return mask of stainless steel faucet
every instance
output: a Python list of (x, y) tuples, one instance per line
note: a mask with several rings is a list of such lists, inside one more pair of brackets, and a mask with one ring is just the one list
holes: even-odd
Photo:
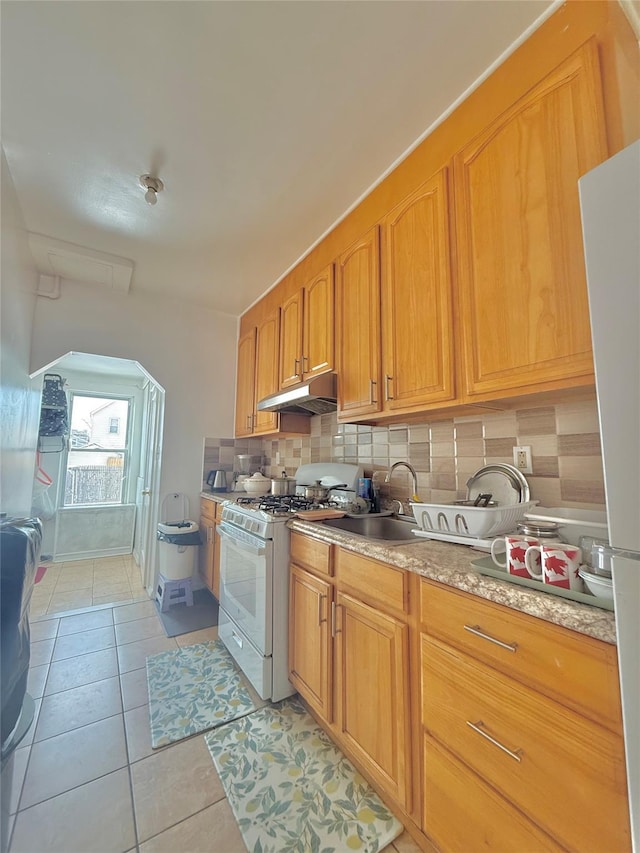
[(410, 473), (413, 479), (413, 492), (412, 497), (418, 494), (418, 486), (416, 470), (408, 462), (400, 461), (393, 464), (389, 469), (386, 475), (384, 482), (389, 484), (392, 473), (397, 467), (406, 467)]

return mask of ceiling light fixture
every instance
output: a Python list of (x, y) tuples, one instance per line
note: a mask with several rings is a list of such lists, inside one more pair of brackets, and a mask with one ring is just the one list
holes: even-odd
[(139, 177), (139, 184), (146, 190), (145, 195), (145, 199), (149, 205), (154, 205), (157, 203), (157, 194), (164, 189), (164, 184), (159, 178), (155, 178), (148, 174), (145, 174)]

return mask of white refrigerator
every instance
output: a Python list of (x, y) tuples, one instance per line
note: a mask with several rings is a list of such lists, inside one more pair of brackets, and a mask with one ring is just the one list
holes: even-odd
[(582, 177), (579, 186), (604, 470), (610, 544), (616, 549), (612, 562), (614, 595), (633, 850), (640, 853), (640, 144), (639, 140)]

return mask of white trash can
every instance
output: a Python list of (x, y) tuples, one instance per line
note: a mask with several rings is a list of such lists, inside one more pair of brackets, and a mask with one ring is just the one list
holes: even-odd
[(192, 577), (197, 551), (197, 546), (201, 543), (198, 524), (190, 520), (184, 520), (179, 522), (166, 522), (158, 524), (157, 535), (159, 543), (159, 572), (166, 580), (178, 580)]

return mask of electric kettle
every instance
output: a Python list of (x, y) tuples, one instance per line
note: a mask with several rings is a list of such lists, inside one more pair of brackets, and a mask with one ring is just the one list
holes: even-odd
[(216, 470), (211, 470), (207, 477), (206, 484), (210, 486), (212, 492), (227, 492), (227, 487), (226, 472), (220, 468)]

